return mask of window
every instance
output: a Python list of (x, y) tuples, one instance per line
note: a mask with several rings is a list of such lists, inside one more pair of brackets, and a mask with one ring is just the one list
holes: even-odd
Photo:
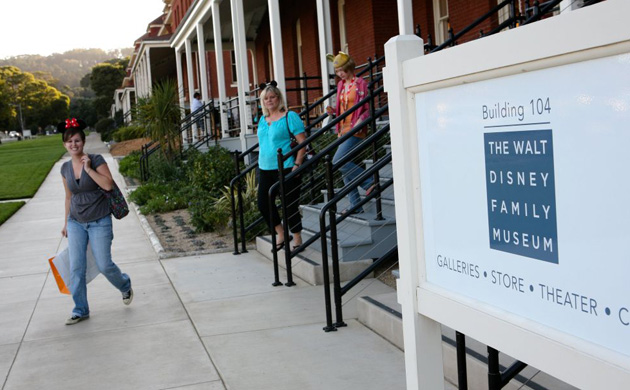
[(297, 48), (298, 70), (298, 76), (301, 78), (304, 72), (302, 53), (302, 46), (301, 25), (299, 18), (296, 23), (296, 34)]
[(349, 53), (346, 33), (345, 14), (345, 0), (338, 0), (338, 15), (339, 19), (340, 39), (340, 43), (341, 51), (346, 52), (344, 53)]
[(435, 37), (435, 41), (437, 45), (444, 43), (448, 39), (449, 19), (448, 4), (448, 0), (433, 0), (434, 6), (434, 15), (436, 32)]
[(237, 82), (237, 70), (236, 59), (236, 55), (234, 50), (231, 50), (230, 53), (231, 63), (232, 83), (232, 84), (236, 84)]

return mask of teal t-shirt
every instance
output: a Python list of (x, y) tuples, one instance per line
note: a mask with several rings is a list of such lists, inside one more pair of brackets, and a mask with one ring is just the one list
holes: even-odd
[[(290, 145), (291, 141), (288, 133), (287, 124), (287, 120), (284, 116), (268, 125), (266, 118), (262, 117), (259, 122), (257, 134), (259, 141), (259, 168), (263, 170), (278, 170), (277, 157), (277, 151), (280, 147), (284, 155), (291, 150)], [(292, 111), (288, 111), (287, 115), (291, 133), (295, 135), (302, 133), (305, 131), (302, 121), (298, 114)], [(284, 168), (291, 168), (294, 164), (294, 156), (284, 161)]]

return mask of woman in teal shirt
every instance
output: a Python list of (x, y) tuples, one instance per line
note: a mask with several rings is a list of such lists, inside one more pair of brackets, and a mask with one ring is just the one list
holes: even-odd
[[(295, 112), (287, 111), (282, 93), (276, 86), (274, 81), (265, 87), (260, 96), (260, 100), (263, 114), (258, 126), (259, 152), (259, 173), (258, 206), (269, 228), (274, 229), (277, 235), (276, 251), (284, 246), (285, 236), (278, 210), (274, 202), (270, 210), (269, 206), (269, 188), (279, 180), (279, 169), (277, 159), (277, 150), (281, 148), (284, 155), (291, 150), (289, 130), (300, 143), (306, 139), (303, 124), (299, 116)], [(298, 177), (287, 182), (285, 187), (289, 228), (294, 237), (294, 247), (300, 246), (302, 242), (301, 233), (302, 228), (301, 217), (299, 212), (300, 182)], [(303, 163), (305, 151), (303, 147), (295, 156), (284, 161), (283, 172), (284, 177), (297, 168)]]

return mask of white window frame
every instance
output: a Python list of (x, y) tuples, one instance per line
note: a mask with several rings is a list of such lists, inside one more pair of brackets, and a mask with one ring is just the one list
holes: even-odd
[[(447, 40), (448, 34), (449, 13), (448, 0), (437, 0), (433, 0), (433, 4), (435, 27), (435, 44), (439, 45), (443, 43)], [(440, 2), (444, 1), (446, 7), (445, 14), (440, 14)]]
[[(297, 48), (298, 70), (298, 77), (302, 77), (304, 72), (303, 61), (302, 41), (301, 28), (301, 23), (299, 18), (296, 22), (296, 34)], [(303, 80), (299, 83), (301, 84), (301, 88), (305, 88), (305, 83)]]
[(340, 43), (341, 51), (346, 52), (344, 53), (349, 53), (348, 45), (347, 41), (346, 26), (345, 19), (346, 21), (345, 6), (345, 0), (338, 0), (338, 15), (339, 23)]

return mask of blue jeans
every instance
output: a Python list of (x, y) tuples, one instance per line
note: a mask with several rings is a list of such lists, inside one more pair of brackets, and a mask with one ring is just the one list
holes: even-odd
[(89, 308), (87, 298), (86, 273), (86, 257), (87, 245), (89, 241), (96, 264), (100, 272), (121, 292), (127, 292), (132, 288), (129, 276), (121, 272), (118, 266), (111, 260), (111, 245), (113, 238), (111, 214), (97, 220), (85, 223), (81, 223), (71, 218), (68, 218), (67, 230), (69, 255), (71, 272), (70, 288), (75, 305), (72, 315), (85, 316), (89, 314)]
[[(364, 172), (365, 170), (352, 161), (349, 161), (340, 168), (343, 180), (346, 186)], [(353, 136), (339, 146), (333, 158), (333, 164), (335, 164), (347, 154), (351, 152), (363, 139)], [(355, 187), (348, 194), (351, 207), (357, 205), (360, 201), (360, 196), (356, 187)], [(373, 183), (373, 177), (369, 177), (359, 185), (366, 191)], [(362, 207), (356, 211), (363, 212)]]

